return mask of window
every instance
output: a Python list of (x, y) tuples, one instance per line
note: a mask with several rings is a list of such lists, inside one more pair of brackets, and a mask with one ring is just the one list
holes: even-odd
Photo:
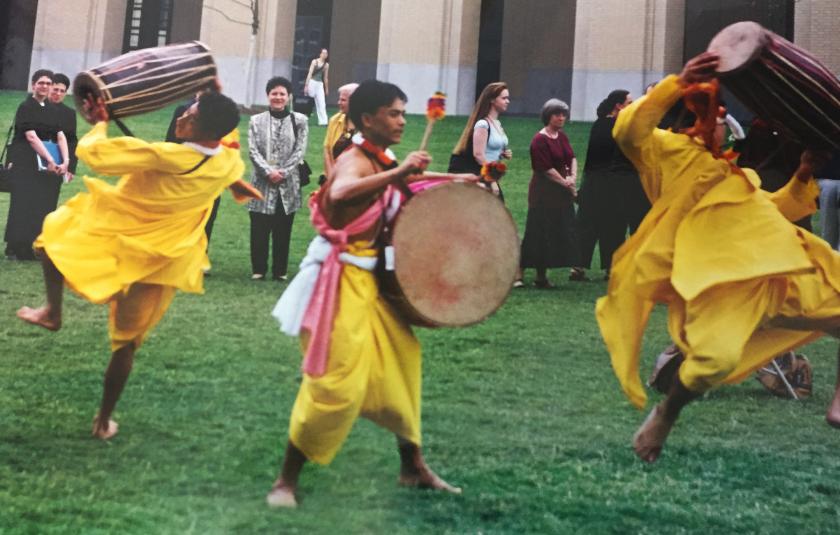
[(144, 48), (161, 46), (169, 43), (172, 21), (173, 0), (128, 0), (127, 6), (123, 48), (123, 52)]

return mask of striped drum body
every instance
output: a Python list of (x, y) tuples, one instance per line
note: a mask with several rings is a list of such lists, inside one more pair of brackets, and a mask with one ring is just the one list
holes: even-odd
[(807, 147), (821, 149), (840, 149), (840, 83), (835, 75), (809, 53), (783, 38), (753, 22), (739, 22), (722, 29), (710, 43), (708, 50), (720, 55), (718, 74), (721, 83), (754, 113), (780, 131)]
[(93, 118), (88, 115), (83, 106), (84, 99), (91, 97), (102, 98), (111, 118), (121, 118), (156, 110), (205, 88), (214, 86), (217, 73), (216, 66), (208, 48), (202, 42), (192, 42), (138, 50), (117, 57), (77, 75), (73, 83), (73, 90), (76, 107), (86, 120), (93, 123)]

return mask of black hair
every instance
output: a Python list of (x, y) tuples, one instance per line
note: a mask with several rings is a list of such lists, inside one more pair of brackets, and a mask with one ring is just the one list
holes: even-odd
[(629, 93), (629, 91), (621, 89), (611, 91), (608, 96), (598, 105), (596, 113), (597, 117), (601, 118), (605, 117), (611, 113), (617, 104), (621, 104), (625, 102)]
[(52, 80), (53, 75), (53, 71), (45, 69), (38, 69), (32, 74), (31, 81), (34, 84), (39, 79), (46, 76)]
[(198, 131), (209, 139), (219, 140), (237, 127), (240, 117), (239, 111), (235, 102), (228, 97), (217, 92), (209, 91), (204, 93), (199, 97), (197, 108), (198, 114), (196, 127)]
[(407, 96), (399, 87), (393, 84), (372, 79), (362, 82), (356, 89), (351, 96), (349, 104), (349, 115), (353, 123), (357, 128), (361, 128), (363, 114), (375, 114), (379, 108), (390, 105), (397, 99), (407, 102)]
[(54, 84), (63, 84), (66, 88), (70, 88), (70, 80), (65, 74), (61, 73), (54, 73), (51, 78)]
[(284, 77), (278, 76), (270, 78), (266, 85), (266, 96), (276, 87), (283, 86), (291, 96), (292, 90), (292, 85), (290, 81)]

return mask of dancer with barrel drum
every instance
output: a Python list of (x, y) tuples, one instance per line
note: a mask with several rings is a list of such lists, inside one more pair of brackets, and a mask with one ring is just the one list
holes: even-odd
[[(720, 155), (721, 128), (716, 73), (722, 62), (719, 52), (706, 52), (688, 61), (680, 75), (666, 77), (649, 93), (620, 112), (613, 133), (620, 148), (638, 169), (644, 189), (653, 206), (635, 234), (616, 252), (607, 295), (598, 300), (596, 314), (616, 374), (627, 397), (641, 409), (647, 400), (639, 375), (639, 352), (644, 328), (655, 304), (667, 304), (669, 335), (686, 358), (667, 381), (665, 400), (655, 406), (634, 437), (634, 450), (642, 460), (654, 463), (683, 407), (716, 385), (741, 381), (777, 355), (828, 334), (840, 337), (840, 256), (823, 241), (791, 223), (815, 210), (819, 190), (812, 175), (825, 159), (825, 152), (806, 150), (795, 173), (785, 187), (771, 194), (760, 190), (760, 177), (752, 170), (738, 168)], [(695, 125), (678, 133), (656, 128), (663, 116), (681, 97), (697, 118)], [(829, 424), (840, 426), (840, 383), (826, 415)]]
[(461, 492), (436, 475), (426, 463), (421, 452), (420, 413), (421, 379), (421, 353), (419, 343), (405, 319), (381, 296), (374, 272), (381, 247), (379, 236), (399, 188), (405, 190), (407, 183), (432, 178), (478, 181), (476, 175), (442, 175), (424, 172), (431, 160), (427, 151), (413, 151), (399, 164), (388, 147), (400, 142), (405, 125), (406, 95), (395, 85), (373, 80), (362, 82), (350, 98), (349, 117), (360, 131), (354, 136), (353, 145), (336, 159), (334, 171), (310, 201), (311, 221), (319, 234), (310, 245), (300, 271), (281, 298), (274, 312), (286, 334), (301, 335), (304, 350), (303, 379), (290, 419), (289, 439), (281, 472), (266, 500), (270, 506), (295, 507), (299, 475), (306, 461), (329, 464), (340, 448), (358, 415), (364, 416), (395, 434), (401, 462), (399, 484), (408, 486), (430, 488), (456, 493)]
[(210, 214), (214, 199), (228, 186), (240, 200), (259, 194), (240, 181), (245, 168), (238, 151), (221, 146), (220, 141), (239, 124), (239, 113), (235, 102), (218, 92), (206, 91), (177, 119), (176, 134), (184, 143), (151, 143), (132, 137), (107, 137), (109, 112), (102, 98), (89, 97), (84, 103), (83, 115), (96, 124), (78, 143), (77, 154), (94, 172), (122, 176), (115, 186), (94, 178), (83, 179), (88, 191), (75, 196), (46, 218), (42, 232), (34, 244), (42, 260), (46, 291), (46, 304), (38, 308), (22, 307), (17, 314), (22, 320), (57, 332), (62, 326), (62, 298), (65, 284), (90, 302), (110, 304), (109, 329), (112, 355), (106, 371), (101, 405), (93, 423), (93, 436), (107, 440), (117, 434), (117, 424), (111, 417), (131, 370), (135, 354), (152, 328), (161, 320), (177, 290), (195, 293), (203, 292), (202, 268), (208, 267), (204, 226)]

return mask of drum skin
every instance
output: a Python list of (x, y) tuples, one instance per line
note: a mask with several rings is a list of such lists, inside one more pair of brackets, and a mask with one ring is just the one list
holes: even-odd
[(102, 98), (111, 118), (121, 118), (157, 110), (206, 88), (215, 86), (217, 69), (209, 50), (202, 42), (191, 42), (137, 50), (117, 57), (77, 75), (72, 84), (76, 108), (89, 123), (95, 120), (86, 113), (83, 103), (89, 97)]
[(393, 226), (394, 272), (385, 272), (380, 281), (382, 292), (411, 324), (428, 327), (465, 326), (483, 321), (500, 307), (510, 291), (519, 263), (519, 242), (516, 228), (509, 212), (495, 196), (473, 184), (448, 182), (420, 191), (403, 206)]
[(739, 22), (726, 27), (713, 38), (707, 49), (720, 55), (718, 74), (721, 83), (755, 114), (789, 137), (810, 148), (821, 149), (840, 149), (840, 83), (835, 75), (808, 52), (754, 22)]

